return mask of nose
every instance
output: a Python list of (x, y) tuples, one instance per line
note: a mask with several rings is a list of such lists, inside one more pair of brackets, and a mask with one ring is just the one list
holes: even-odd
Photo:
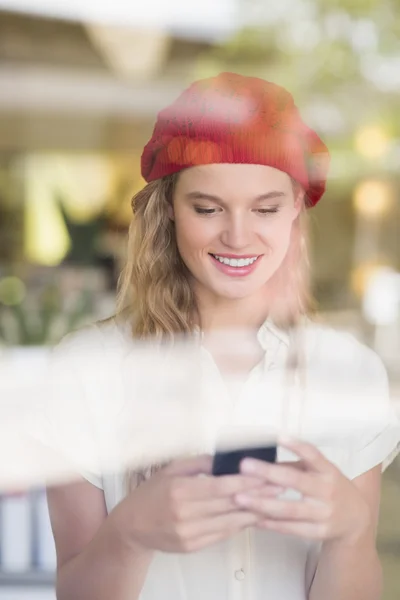
[(243, 213), (230, 214), (226, 221), (225, 227), (221, 235), (221, 241), (225, 246), (235, 250), (242, 250), (248, 247), (251, 242), (251, 228), (247, 218)]

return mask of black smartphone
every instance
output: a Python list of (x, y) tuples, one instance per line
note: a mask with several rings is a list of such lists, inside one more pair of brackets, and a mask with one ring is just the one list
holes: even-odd
[(259, 447), (244, 448), (228, 451), (218, 451), (214, 454), (212, 472), (215, 476), (238, 474), (241, 461), (245, 458), (252, 458), (272, 463), (276, 462), (277, 456), (277, 448), (276, 444), (271, 446)]

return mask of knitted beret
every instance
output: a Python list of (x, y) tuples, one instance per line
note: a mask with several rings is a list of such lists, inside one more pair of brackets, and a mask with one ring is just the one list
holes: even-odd
[(215, 77), (194, 82), (169, 106), (159, 113), (154, 128), (152, 137), (146, 145), (141, 158), (141, 170), (143, 178), (149, 182), (194, 166), (216, 163), (238, 163), (267, 165), (285, 172), (303, 186), (312, 207), (319, 201), (325, 190), (330, 161), (329, 151), (316, 132), (304, 123), (291, 94), (282, 87), (259, 78), (224, 72)]

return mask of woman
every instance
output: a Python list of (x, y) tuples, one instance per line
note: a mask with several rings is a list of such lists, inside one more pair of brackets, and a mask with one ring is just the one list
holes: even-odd
[[(213, 356), (209, 338), (214, 331), (240, 327), (252, 333), (252, 348), (240, 365), (244, 389), (251, 378), (271, 382), (292, 357), (306, 360), (307, 386), (317, 386), (322, 372), (334, 386), (341, 377), (352, 390), (362, 380), (366, 392), (381, 403), (386, 421), (347, 439), (346, 434), (318, 447), (305, 441), (281, 440), (278, 464), (244, 459), (239, 474), (212, 477), (212, 459), (208, 454), (175, 461), (146, 475), (131, 474), (129, 492), (123, 474), (104, 476), (85, 473), (78, 483), (49, 490), (48, 497), (58, 557), (58, 600), (134, 600), (267, 599), (274, 600), (377, 600), (381, 593), (381, 571), (375, 545), (382, 463), (395, 448), (399, 438), (391, 423), (385, 372), (376, 355), (353, 339), (313, 324), (303, 326), (302, 347), (291, 336), (310, 309), (304, 223), (306, 209), (315, 205), (324, 193), (329, 160), (327, 147), (303, 121), (288, 91), (260, 79), (227, 73), (193, 84), (177, 101), (159, 114), (152, 137), (142, 153), (142, 174), (148, 184), (133, 200), (134, 218), (131, 225), (127, 264), (121, 285), (119, 317), (74, 335), (62, 345), (72, 355), (80, 346), (120, 348), (126, 339), (155, 337), (160, 340), (200, 330), (215, 385), (220, 385), (221, 396), (230, 394), (222, 383), (229, 369), (229, 358)], [(295, 454), (300, 462), (283, 462)], [(239, 408), (242, 401), (246, 393), (236, 398)]]

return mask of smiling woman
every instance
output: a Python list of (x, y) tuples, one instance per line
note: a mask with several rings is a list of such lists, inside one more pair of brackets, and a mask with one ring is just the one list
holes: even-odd
[[(246, 316), (240, 326), (258, 326), (268, 303), (265, 287), (280, 266), (288, 251), (293, 223), (298, 216), (303, 203), (303, 194), (294, 195), (289, 176), (278, 169), (262, 165), (244, 164), (213, 164), (193, 168), (182, 173), (177, 181), (168, 213), (175, 225), (177, 247), (183, 261), (190, 272), (197, 302), (201, 304), (205, 295), (214, 303), (223, 297), (226, 303), (241, 300), (240, 313)], [(208, 330), (210, 323), (197, 323)], [(253, 315), (254, 323), (249, 322), (249, 313)], [(259, 306), (259, 315), (254, 309)]]
[[(309, 286), (307, 240), (307, 208), (311, 203), (302, 185), (285, 172), (271, 166), (254, 164), (219, 163), (197, 166), (152, 182), (135, 197), (133, 206), (136, 218), (132, 221), (127, 263), (121, 281), (119, 300), (120, 311), (127, 306), (136, 313), (133, 325), (135, 335), (162, 335), (189, 332), (194, 325), (209, 328), (197, 308), (205, 294), (220, 305), (217, 327), (222, 327), (234, 301), (243, 297), (243, 305), (233, 307), (244, 315), (252, 314), (255, 322), (234, 320), (238, 327), (258, 326), (267, 312), (274, 322), (286, 328), (296, 323), (313, 306)], [(253, 264), (247, 266), (232, 262), (249, 259)], [(157, 310), (160, 302), (163, 306), (162, 314), (150, 314)], [(259, 304), (261, 309), (256, 313), (253, 308)], [(229, 276), (220, 278), (218, 272)], [(251, 309), (245, 307), (250, 301)]]
[[(249, 423), (255, 424), (265, 446), (269, 431), (284, 431), (303, 422), (302, 441), (282, 439), (252, 457), (276, 457), (276, 464), (246, 459), (233, 474), (216, 476), (212, 456), (179, 457), (166, 466), (149, 464), (141, 471), (112, 474), (85, 472), (79, 483), (48, 492), (58, 556), (58, 600), (238, 600), (379, 600), (382, 579), (375, 544), (382, 465), (395, 450), (400, 437), (390, 404), (385, 371), (378, 357), (355, 340), (311, 322), (305, 218), (324, 193), (330, 154), (321, 139), (303, 121), (290, 93), (270, 82), (224, 72), (217, 77), (194, 83), (159, 115), (151, 138), (143, 152), (141, 166), (147, 185), (132, 200), (134, 215), (130, 229), (126, 268), (121, 276), (118, 316), (74, 335), (61, 345), (58, 355), (78, 356), (80, 347), (90, 356), (102, 349), (119, 373), (133, 337), (155, 341), (157, 346), (182, 338), (197, 343), (202, 386), (195, 412), (207, 431), (211, 453), (218, 451), (224, 428), (234, 427), (237, 444)], [(111, 402), (102, 386), (88, 376), (84, 364), (75, 359), (74, 367), (93, 407)], [(152, 363), (157, 389), (152, 400), (161, 409), (165, 400), (161, 374)], [(188, 380), (182, 410), (182, 420), (197, 393), (196, 382)], [(296, 396), (294, 416), (286, 414), (281, 382)], [(226, 342), (221, 354), (213, 343), (213, 332), (219, 331)], [(237, 328), (246, 330), (246, 346), (236, 334)], [(297, 410), (306, 397), (306, 415)], [(254, 395), (254, 385), (264, 391)]]

